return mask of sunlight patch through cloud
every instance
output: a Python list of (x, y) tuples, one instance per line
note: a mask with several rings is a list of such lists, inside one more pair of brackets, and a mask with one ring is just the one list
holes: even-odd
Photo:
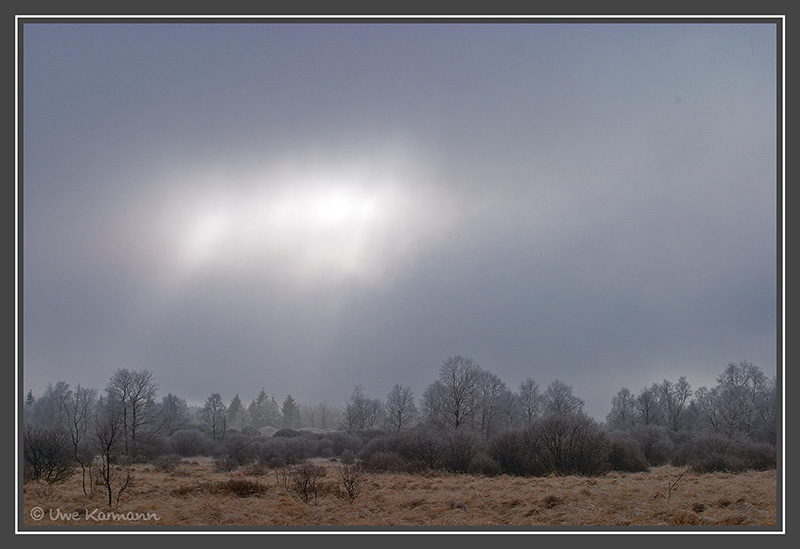
[(348, 164), (340, 160), (327, 167), (319, 163), (304, 167), (297, 163), (269, 168), (260, 173), (251, 170), (239, 181), (227, 186), (196, 183), (191, 198), (176, 203), (169, 213), (174, 245), (172, 272), (176, 281), (210, 274), (226, 276), (247, 272), (300, 285), (331, 282), (347, 278), (374, 285), (389, 279), (416, 250), (434, 243), (449, 223), (449, 213), (417, 169), (408, 169), (378, 157), (373, 160), (359, 159)]

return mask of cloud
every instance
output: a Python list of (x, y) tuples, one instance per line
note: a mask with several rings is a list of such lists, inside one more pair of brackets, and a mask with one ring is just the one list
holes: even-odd
[(471, 356), (514, 388), (529, 375), (544, 385), (557, 378), (571, 384), (593, 414), (603, 417), (616, 390), (685, 375), (696, 385), (709, 382), (731, 360), (750, 359), (768, 370), (776, 365), (776, 154), (774, 30), (750, 25), (434, 25), (112, 26), (74, 25), (34, 26), (25, 36), (24, 307), (26, 385), (60, 379), (101, 387), (114, 367), (151, 367), (166, 389), (196, 401), (217, 390), (227, 398), (261, 389), (309, 400), (342, 401), (357, 382), (381, 397), (396, 383), (411, 384), (419, 397), (447, 355)]

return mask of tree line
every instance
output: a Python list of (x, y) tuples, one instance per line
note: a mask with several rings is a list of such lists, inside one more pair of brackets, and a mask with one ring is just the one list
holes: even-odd
[(237, 394), (227, 404), (218, 393), (212, 393), (201, 407), (189, 406), (186, 400), (170, 393), (159, 399), (153, 371), (116, 369), (103, 391), (61, 381), (49, 385), (38, 398), (28, 391), (23, 408), (24, 478), (57, 482), (80, 471), (86, 492), (104, 485), (111, 506), (130, 483), (130, 471), (118, 464), (162, 459), (166, 456), (213, 455), (222, 468), (257, 463), (270, 468), (316, 456), (353, 459), (374, 470), (416, 470), (428, 468), (499, 474), (597, 473), (607, 469), (638, 470), (665, 463), (688, 465), (701, 470), (734, 470), (775, 466), (778, 422), (776, 380), (748, 361), (728, 364), (713, 387), (692, 388), (685, 377), (651, 384), (634, 393), (624, 386), (611, 400), (611, 410), (602, 423), (584, 413), (583, 402), (566, 382), (557, 379), (544, 388), (529, 377), (515, 391), (471, 358), (458, 355), (443, 360), (437, 379), (427, 386), (418, 402), (410, 388), (396, 383), (384, 399), (370, 397), (360, 384), (341, 406), (299, 404), (290, 393), (279, 402), (263, 388), (247, 406)]

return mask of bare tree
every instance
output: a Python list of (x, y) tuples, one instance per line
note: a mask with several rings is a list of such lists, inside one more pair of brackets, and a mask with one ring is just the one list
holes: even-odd
[(338, 473), (341, 488), (343, 489), (343, 496), (350, 502), (354, 501), (360, 494), (366, 479), (366, 473), (362, 465), (357, 463), (343, 464), (339, 469)]
[(426, 418), (430, 424), (449, 430), (455, 431), (469, 425), (478, 404), (478, 396), (481, 367), (472, 359), (458, 355), (446, 359), (440, 369), (439, 378), (427, 388), (423, 396), (423, 407)]
[(612, 428), (625, 431), (629, 431), (633, 430), (637, 423), (637, 419), (635, 397), (627, 387), (623, 387), (612, 399), (612, 408), (606, 419), (607, 424)]
[(214, 393), (209, 396), (200, 412), (200, 416), (204, 423), (211, 429), (212, 439), (216, 441), (218, 434), (220, 435), (220, 440), (224, 439), (226, 428), (226, 414), (227, 408), (222, 399), (219, 393)]
[(341, 415), (338, 409), (324, 401), (314, 405), (310, 404), (306, 405), (301, 405), (300, 410), (301, 414), (301, 425), (325, 430), (332, 429), (339, 424)]
[(478, 377), (477, 398), (477, 416), (478, 431), (487, 438), (492, 435), (501, 428), (500, 418), (503, 411), (503, 406), (508, 403), (507, 397), (510, 392), (504, 382), (497, 376), (491, 372), (481, 371)]
[(157, 433), (155, 396), (157, 391), (152, 372), (148, 370), (133, 371), (123, 368), (115, 371), (106, 390), (110, 405), (119, 407), (124, 429), (125, 454), (137, 456), (137, 438), (145, 429), (150, 428), (148, 435)]
[(663, 412), (661, 398), (661, 392), (657, 383), (652, 385), (641, 389), (634, 401), (634, 405), (636, 410), (638, 423), (644, 425), (663, 425)]
[(369, 430), (375, 428), (383, 417), (384, 407), (380, 400), (369, 398), (361, 385), (357, 385), (343, 408), (343, 425), (346, 430)]
[(395, 431), (401, 431), (406, 429), (411, 426), (417, 417), (418, 413), (414, 400), (413, 393), (409, 387), (405, 387), (399, 384), (395, 384), (390, 392), (387, 396), (386, 411), (386, 419), (385, 423), (388, 429)]
[(518, 395), (519, 395), (519, 402), (522, 420), (525, 427), (530, 427), (537, 418), (541, 415), (543, 408), (543, 398), (540, 393), (538, 384), (532, 378), (528, 377), (520, 384)]
[(754, 402), (757, 416), (756, 419), (755, 429), (758, 433), (767, 442), (775, 445), (777, 438), (777, 379), (774, 375), (767, 379), (758, 393)]
[(688, 401), (692, 394), (692, 389), (685, 376), (681, 376), (677, 382), (673, 383), (665, 379), (660, 386), (661, 395), (660, 398), (667, 417), (667, 427), (673, 431), (678, 431), (681, 426), (683, 417)]
[(29, 424), (25, 426), (23, 437), (23, 468), (24, 481), (33, 480), (43, 480), (49, 483), (61, 483), (71, 477), (75, 470), (69, 446), (69, 437), (63, 428), (33, 425)]
[(160, 417), (159, 422), (164, 433), (169, 436), (178, 431), (186, 428), (189, 420), (188, 407), (186, 400), (169, 392), (162, 400), (159, 410)]
[(327, 474), (325, 467), (315, 465), (308, 463), (304, 463), (293, 468), (290, 473), (291, 479), (291, 489), (293, 494), (306, 503), (310, 503), (312, 499), (316, 504), (318, 492), (318, 481)]
[(34, 399), (29, 410), (25, 413), (25, 421), (29, 424), (35, 424), (49, 428), (67, 428), (67, 419), (65, 415), (65, 403), (69, 400), (71, 393), (69, 384), (64, 381), (59, 381), (54, 384), (48, 383), (43, 393), (38, 399)]
[(98, 407), (95, 420), (93, 439), (98, 456), (99, 478), (106, 491), (109, 507), (118, 506), (121, 495), (130, 484), (133, 478), (128, 460), (120, 465), (120, 455), (124, 446), (125, 425), (121, 413), (121, 409), (110, 402), (103, 402)]
[(546, 415), (550, 415), (563, 416), (581, 412), (584, 403), (583, 400), (574, 395), (572, 387), (559, 380), (554, 380), (548, 387), (543, 395), (544, 409)]
[(74, 458), (81, 468), (82, 474), (82, 487), (84, 494), (88, 495), (92, 493), (94, 488), (93, 484), (91, 463), (93, 459), (93, 454), (87, 447), (86, 442), (87, 434), (89, 430), (91, 417), (97, 397), (97, 390), (92, 388), (88, 389), (78, 385), (74, 392), (70, 390), (68, 399), (63, 401), (63, 405)]
[(774, 382), (766, 377), (759, 368), (745, 360), (738, 363), (729, 363), (724, 372), (717, 378), (718, 384), (711, 389), (704, 387), (699, 388), (695, 395), (695, 404), (706, 427), (728, 439), (732, 439), (738, 435), (751, 435), (754, 428), (760, 429), (771, 442), (772, 436), (770, 432), (775, 433), (775, 405), (776, 399)]

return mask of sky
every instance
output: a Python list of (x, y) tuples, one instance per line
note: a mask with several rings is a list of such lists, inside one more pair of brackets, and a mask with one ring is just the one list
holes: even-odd
[(612, 22), (404, 22), (386, 19), (375, 22), (190, 22), (26, 23), (23, 32), (19, 197), (22, 390), (40, 394), (49, 381), (103, 388), (116, 368), (152, 370), (161, 396), (170, 392), (199, 405), (213, 392), (250, 402), (262, 387), (279, 400), (290, 393), (301, 403), (344, 404), (356, 383), (372, 398), (384, 398), (395, 383), (411, 387), (418, 401), (446, 358), (460, 354), (472, 358), (514, 390), (529, 376), (543, 388), (556, 379), (569, 383), (589, 414), (604, 420), (616, 391), (685, 376), (693, 387), (711, 386), (728, 362), (751, 361), (772, 376), (777, 367), (777, 68), (775, 24), (727, 19), (715, 23), (650, 21)]

